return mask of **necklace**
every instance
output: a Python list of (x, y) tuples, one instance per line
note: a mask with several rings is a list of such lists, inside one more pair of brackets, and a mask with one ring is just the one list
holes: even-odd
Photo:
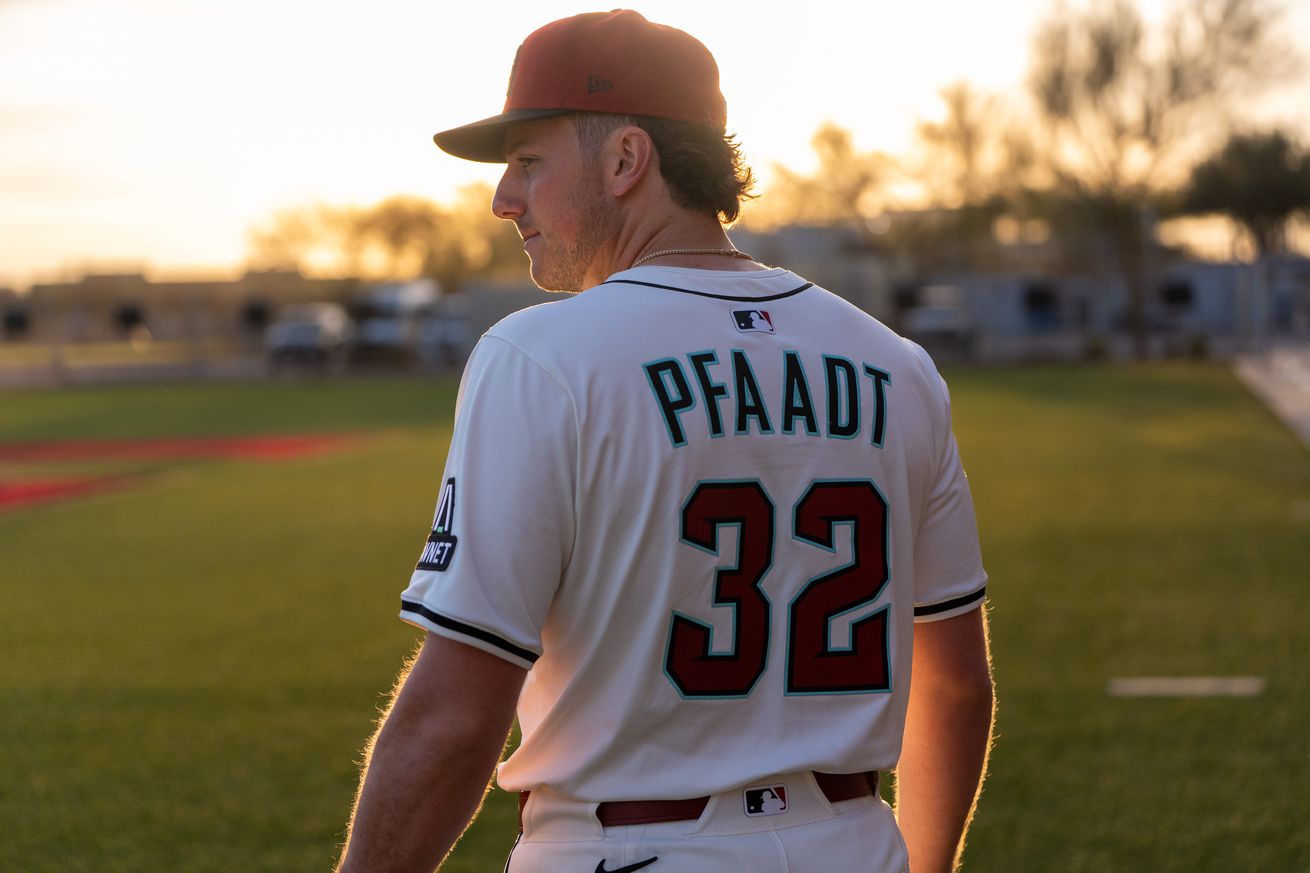
[(629, 269), (634, 268), (652, 259), (669, 255), (700, 254), (720, 255), (742, 259), (753, 260), (753, 256), (748, 253), (733, 249), (674, 248), (662, 250), (647, 254), (634, 261)]

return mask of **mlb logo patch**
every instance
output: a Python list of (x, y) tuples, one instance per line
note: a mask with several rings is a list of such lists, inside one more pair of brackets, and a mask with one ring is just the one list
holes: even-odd
[(781, 784), (761, 787), (744, 789), (743, 794), (745, 813), (748, 817), (771, 816), (785, 813), (788, 807), (786, 787)]
[(748, 310), (736, 310), (732, 312), (736, 329), (740, 332), (761, 332), (772, 334), (776, 332), (771, 317), (767, 311), (755, 309)]

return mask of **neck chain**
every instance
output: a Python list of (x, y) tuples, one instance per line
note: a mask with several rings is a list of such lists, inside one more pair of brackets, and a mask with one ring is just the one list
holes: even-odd
[(689, 255), (693, 254), (714, 255), (719, 255), (749, 260), (753, 260), (753, 256), (748, 253), (733, 249), (687, 248), (676, 248), (672, 249), (661, 250), (644, 255), (633, 262), (629, 269), (634, 268), (652, 259), (670, 255)]

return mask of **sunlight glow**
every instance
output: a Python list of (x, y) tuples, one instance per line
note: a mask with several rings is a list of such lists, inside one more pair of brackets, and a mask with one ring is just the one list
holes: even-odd
[[(314, 204), (365, 204), (401, 192), (445, 200), (468, 181), (496, 181), (499, 168), (449, 159), (431, 144), (432, 132), (499, 112), (515, 47), (532, 28), (582, 9), (561, 0), (467, 4), (381, 0), (367, 5), (341, 0), (0, 0), (0, 285), (19, 286), (93, 268), (239, 271), (247, 253), (247, 232), (280, 209)], [(860, 150), (904, 151), (911, 146), (916, 121), (940, 114), (939, 89), (963, 78), (988, 92), (1022, 86), (1033, 24), (1050, 8), (1047, 0), (981, 4), (950, 0), (925, 0), (916, 4), (811, 0), (800, 14), (691, 0), (654, 0), (637, 6), (650, 19), (680, 27), (703, 39), (719, 60), (733, 129), (767, 186), (770, 165), (779, 162), (803, 171), (814, 165), (809, 138), (826, 119), (850, 129)], [(1309, 0), (1294, 4), (1294, 21), (1310, 22)], [(1289, 105), (1301, 120), (1310, 116), (1303, 94)], [(1162, 2), (1147, 2), (1145, 14), (1158, 14)]]

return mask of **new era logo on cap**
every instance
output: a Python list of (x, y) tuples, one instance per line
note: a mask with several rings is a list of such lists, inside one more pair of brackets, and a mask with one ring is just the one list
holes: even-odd
[(589, 94), (608, 91), (614, 89), (614, 82), (593, 74), (588, 76), (587, 89)]
[(772, 785), (761, 787), (744, 789), (743, 794), (746, 815), (752, 817), (777, 815), (787, 812), (787, 791), (784, 785)]
[(736, 310), (732, 312), (736, 329), (740, 332), (763, 332), (771, 334), (775, 334), (775, 328), (771, 317), (767, 311), (754, 309), (748, 310)]

